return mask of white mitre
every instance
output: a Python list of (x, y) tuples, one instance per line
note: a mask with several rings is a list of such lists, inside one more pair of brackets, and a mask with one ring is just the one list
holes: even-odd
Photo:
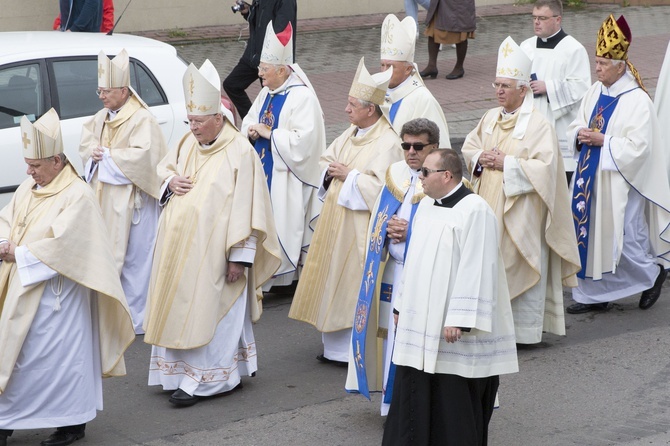
[(25, 115), (21, 119), (20, 125), (22, 138), (23, 157), (29, 159), (41, 159), (53, 157), (55, 155), (64, 152), (59, 116), (52, 107), (49, 111), (32, 124)]
[[(509, 35), (499, 47), (496, 77), (506, 78), (529, 82), (532, 68), (532, 61)], [(517, 139), (522, 139), (525, 134), (533, 108), (533, 94), (531, 88), (527, 85), (524, 101), (520, 108), (518, 118), (512, 134), (512, 138)], [(485, 131), (492, 132), (493, 121)]]
[(415, 20), (408, 16), (400, 22), (394, 14), (388, 14), (382, 24), (380, 58), (383, 60), (402, 61), (413, 63), (414, 59), (417, 27)]
[(284, 30), (277, 34), (275, 34), (272, 21), (270, 21), (267, 26), (261, 54), (260, 58), (260, 62), (276, 65), (289, 65), (293, 64), (293, 29), (290, 21)]
[(211, 62), (207, 59), (198, 70), (192, 63), (188, 67), (183, 78), (183, 84), (187, 114), (195, 116), (202, 116), (215, 114), (221, 112), (221, 93), (220, 89), (221, 83), (219, 75), (216, 69)]
[(378, 105), (383, 105), (388, 87), (393, 71), (393, 67), (389, 67), (386, 71), (370, 75), (364, 64), (363, 56), (360, 60), (352, 85), (349, 92), (349, 96), (362, 100), (374, 103)]
[(509, 35), (499, 47), (496, 73), (496, 77), (501, 77), (519, 80), (529, 81), (532, 68), (532, 61)]
[(130, 86), (129, 56), (126, 50), (122, 49), (113, 59), (109, 59), (104, 52), (100, 52), (98, 56), (98, 88), (118, 88)]

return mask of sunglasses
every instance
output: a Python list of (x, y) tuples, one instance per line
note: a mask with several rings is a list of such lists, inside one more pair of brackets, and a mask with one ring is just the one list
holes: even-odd
[(413, 146), (415, 151), (419, 151), (423, 150), (424, 147), (432, 145), (434, 143), (427, 143), (427, 144), (415, 142), (415, 143), (406, 142), (402, 142), (401, 145), (402, 149), (406, 151), (410, 150)]
[(446, 169), (429, 169), (425, 167), (423, 167), (419, 170), (421, 174), (425, 179), (430, 173), (439, 172), (445, 172), (448, 170)]

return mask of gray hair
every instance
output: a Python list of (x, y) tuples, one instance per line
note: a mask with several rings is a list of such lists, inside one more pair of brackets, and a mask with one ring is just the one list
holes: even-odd
[(375, 114), (378, 116), (382, 116), (382, 112), (381, 107), (377, 104), (370, 101), (367, 101), (362, 99), (356, 98), (358, 101), (361, 107), (367, 108), (371, 106), (375, 106)]

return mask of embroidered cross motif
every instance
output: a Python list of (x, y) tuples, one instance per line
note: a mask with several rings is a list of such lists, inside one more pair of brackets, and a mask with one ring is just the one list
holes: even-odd
[(510, 45), (509, 42), (507, 42), (501, 51), (502, 51), (503, 55), (505, 58), (509, 56), (513, 51), (513, 49)]
[(26, 149), (26, 151), (28, 147), (31, 142), (31, 141), (28, 137), (28, 136), (26, 132), (24, 132), (23, 135), (22, 140), (24, 149)]

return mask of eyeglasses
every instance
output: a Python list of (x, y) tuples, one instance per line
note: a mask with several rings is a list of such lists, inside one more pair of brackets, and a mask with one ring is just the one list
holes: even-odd
[(191, 119), (183, 122), (187, 123), (190, 127), (196, 128), (196, 129), (201, 127), (209, 120), (216, 115), (208, 115), (210, 116), (201, 121), (198, 121)]
[(496, 90), (501, 89), (505, 90), (514, 88), (512, 85), (503, 83), (494, 82), (490, 85)]
[(533, 21), (537, 21), (544, 22), (550, 19), (550, 18), (554, 18), (559, 17), (558, 15), (548, 16), (537, 16), (533, 15), (531, 16)]
[(124, 87), (119, 87), (121, 88), (116, 88), (102, 89), (98, 88), (96, 91), (96, 95), (99, 96), (106, 96), (110, 94), (113, 90), (117, 90)]
[(406, 151), (410, 150), (413, 147), (415, 151), (420, 151), (424, 149), (424, 147), (429, 146), (435, 144), (433, 143), (425, 143), (413, 142), (415, 143), (409, 142), (402, 142), (401, 145), (402, 149)]
[(265, 73), (269, 71), (271, 69), (275, 67), (273, 65), (261, 66), (259, 64), (258, 69), (259, 73)]
[(421, 175), (425, 178), (431, 173), (438, 172), (445, 172), (448, 170), (446, 169), (429, 169), (425, 167), (422, 167), (420, 170)]

